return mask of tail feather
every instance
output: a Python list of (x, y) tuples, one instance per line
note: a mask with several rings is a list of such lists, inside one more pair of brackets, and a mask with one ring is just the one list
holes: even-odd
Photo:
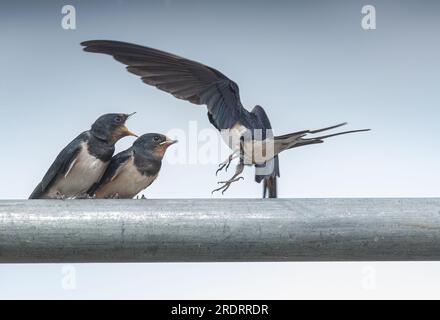
[[(362, 129), (358, 130), (354, 130), (342, 132), (337, 133), (328, 135), (311, 138), (310, 140), (318, 139), (320, 139), (320, 140), (332, 137), (348, 134), (354, 133), (367, 132), (372, 130), (370, 129)], [(310, 139), (303, 139), (305, 140), (309, 140)]]
[(308, 134), (314, 134), (326, 131), (333, 129), (338, 128), (347, 124), (348, 123), (344, 123), (322, 129), (314, 130), (309, 130), (297, 132), (281, 136), (275, 137), (275, 153), (277, 154), (285, 150), (307, 145), (323, 143), (325, 139), (332, 137), (354, 133), (357, 133), (370, 131), (370, 129), (366, 129), (346, 131), (332, 134), (315, 137), (307, 138)]
[(266, 198), (268, 194), (270, 198), (277, 198), (277, 177), (280, 177), (280, 171), (279, 158), (280, 157), (276, 156), (271, 160), (263, 164), (256, 164), (255, 167), (256, 171), (255, 172), (255, 181), (260, 184), (263, 180), (263, 198)]
[(349, 124), (346, 122), (332, 126), (320, 129), (314, 130), (310, 130), (308, 133), (314, 134), (338, 128)]
[(344, 126), (348, 124), (349, 123), (345, 122), (343, 123), (328, 127), (315, 130), (305, 130), (288, 134), (280, 136), (278, 136), (274, 139), (286, 139), (291, 138), (295, 136), (301, 137), (306, 135), (309, 134), (314, 134), (330, 130), (338, 128)]

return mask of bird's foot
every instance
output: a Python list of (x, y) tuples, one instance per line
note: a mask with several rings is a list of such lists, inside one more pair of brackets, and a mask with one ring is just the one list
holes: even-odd
[(220, 171), (221, 172), (224, 168), (227, 173), (227, 171), (233, 159), (237, 157), (236, 156), (234, 152), (233, 154), (228, 157), (225, 161), (219, 164), (219, 168), (216, 172), (216, 177)]
[(216, 177), (218, 174), (218, 173), (222, 171), (227, 165), (227, 163), (223, 163), (225, 162), (219, 164), (219, 168), (216, 172)]
[(96, 199), (96, 195), (91, 196), (88, 194), (83, 194), (78, 196), (77, 195), (76, 199), (83, 200), (89, 200)]
[(224, 184), (221, 187), (212, 191), (212, 194), (216, 193), (214, 192), (222, 191), (222, 195), (223, 194), (228, 190), (232, 183), (242, 180), (244, 180), (244, 177), (237, 177), (239, 178), (231, 179), (232, 180), (218, 182), (218, 184)]
[(55, 198), (57, 200), (65, 200), (67, 199), (65, 195), (60, 193), (61, 192), (57, 192)]
[(109, 199), (115, 200), (120, 199), (120, 197), (118, 193), (112, 195), (108, 197), (106, 198)]
[(140, 199), (142, 200), (146, 200), (147, 198), (146, 199), (145, 195), (142, 195)]

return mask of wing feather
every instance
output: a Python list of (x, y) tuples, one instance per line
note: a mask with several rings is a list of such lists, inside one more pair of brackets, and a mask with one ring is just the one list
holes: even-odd
[(67, 175), (75, 163), (76, 159), (82, 148), (82, 143), (88, 140), (88, 133), (85, 132), (72, 141), (69, 145), (62, 150), (53, 163), (39, 184), (35, 189), (31, 195), (29, 199), (38, 199), (42, 197), (46, 191), (48, 191), (53, 184), (59, 176)]
[(91, 187), (87, 193), (92, 197), (100, 187), (107, 183), (112, 181), (117, 178), (125, 164), (130, 160), (133, 154), (132, 148), (124, 151), (114, 156), (111, 161), (104, 174), (98, 183), (96, 183)]
[(245, 116), (249, 114), (243, 107), (240, 100), (239, 89), (235, 83), (220, 72), (214, 69), (197, 62), (183, 58), (173, 54), (151, 48), (123, 42), (100, 40), (82, 42), (85, 52), (101, 53), (111, 55), (118, 61), (126, 65), (129, 72), (139, 76), (144, 83), (154, 86), (161, 90), (169, 93), (179, 99), (185, 100), (198, 105), (207, 105), (210, 116), (210, 120), (217, 129), (230, 129)]

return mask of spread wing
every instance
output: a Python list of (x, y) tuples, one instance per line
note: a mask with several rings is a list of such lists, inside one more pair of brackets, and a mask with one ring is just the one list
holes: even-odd
[(203, 64), (152, 48), (122, 42), (101, 40), (82, 42), (85, 52), (91, 52), (111, 55), (118, 61), (126, 65), (128, 71), (140, 77), (144, 83), (151, 85), (176, 97), (199, 105), (206, 105), (208, 109), (208, 118), (217, 129), (230, 129), (240, 120), (243, 113), (247, 113), (240, 101), (238, 85), (218, 71)]
[(105, 184), (114, 180), (119, 174), (121, 170), (124, 166), (131, 158), (133, 154), (132, 152), (132, 148), (129, 149), (118, 154), (113, 157), (103, 176), (102, 177), (99, 182), (94, 184), (87, 193), (92, 197), (100, 187)]
[(59, 176), (66, 175), (68, 174), (75, 162), (77, 157), (81, 150), (83, 142), (87, 141), (88, 136), (87, 133), (83, 133), (71, 142), (68, 146), (63, 149), (51, 166), (39, 184), (35, 189), (31, 195), (29, 199), (38, 199), (42, 197), (46, 191), (48, 191), (53, 184)]

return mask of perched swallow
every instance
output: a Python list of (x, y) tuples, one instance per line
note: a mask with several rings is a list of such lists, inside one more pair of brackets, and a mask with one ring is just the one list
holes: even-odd
[[(278, 154), (285, 150), (301, 146), (322, 143), (324, 138), (356, 132), (369, 131), (369, 129), (349, 131), (318, 137), (309, 137), (309, 135), (336, 128), (346, 124), (346, 123), (318, 130), (308, 130), (275, 137), (272, 132), (269, 119), (265, 111), (261, 106), (257, 106), (250, 112), (244, 108), (240, 100), (239, 88), (237, 84), (218, 71), (203, 64), (180, 57), (176, 55), (151, 48), (123, 42), (100, 40), (82, 42), (85, 52), (101, 53), (111, 55), (116, 60), (126, 65), (128, 71), (140, 77), (144, 83), (154, 86), (179, 98), (198, 105), (206, 105), (208, 109), (208, 118), (211, 124), (218, 130), (229, 130), (229, 135), (225, 140), (233, 151), (231, 155), (225, 162), (220, 164), (219, 171), (228, 166), (235, 157), (241, 159), (231, 180), (220, 182), (224, 186), (213, 191), (226, 191), (233, 182), (240, 180), (239, 176), (242, 172), (245, 165), (254, 165), (256, 169), (255, 180), (259, 183), (264, 181), (263, 192), (263, 198), (268, 194), (270, 198), (277, 198), (277, 179), (280, 175)], [(262, 157), (257, 155), (257, 151), (261, 151), (262, 141), (264, 146), (271, 146), (274, 152), (269, 152), (270, 156)], [(251, 137), (246, 140), (242, 137)]]
[(82, 197), (86, 195), (88, 190), (102, 177), (114, 153), (116, 142), (122, 138), (128, 136), (137, 136), (124, 125), (128, 118), (134, 114), (107, 114), (102, 116), (92, 125), (91, 130), (82, 133), (75, 139), (64, 149), (60, 153), (42, 180), (31, 195), (29, 199), (61, 199)]
[(142, 136), (135, 141), (132, 147), (127, 150), (120, 153), (113, 157), (108, 167), (100, 181), (89, 190), (89, 196), (99, 199), (109, 199), (113, 198), (122, 199), (131, 199), (154, 182), (158, 175), (161, 168), (163, 158), (166, 151), (169, 146), (177, 142), (177, 140), (172, 140), (161, 134), (150, 133)]

